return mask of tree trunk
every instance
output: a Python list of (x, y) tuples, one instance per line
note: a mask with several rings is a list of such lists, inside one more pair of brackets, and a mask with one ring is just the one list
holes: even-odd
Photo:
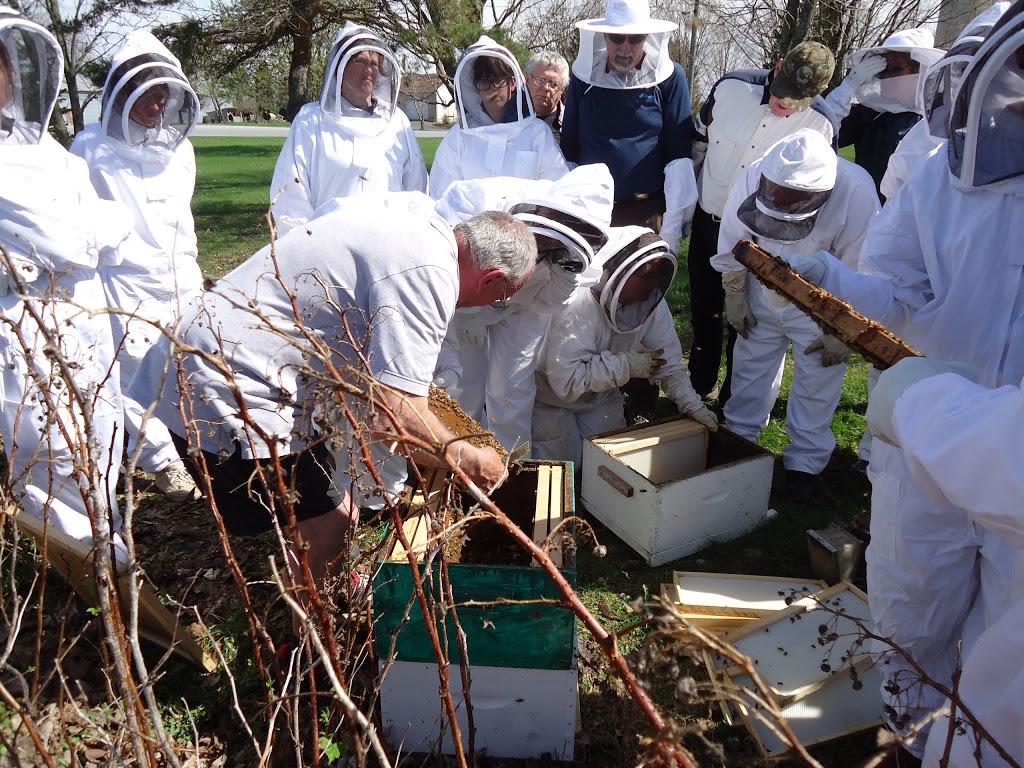
[(935, 38), (935, 45), (939, 48), (948, 49), (952, 43), (968, 22), (972, 20), (988, 3), (981, 0), (942, 0), (940, 8)]
[(284, 113), (285, 120), (292, 120), (302, 106), (309, 101), (309, 74), (312, 61), (312, 48), (314, 20), (322, 11), (322, 3), (318, 0), (293, 0), (292, 5), (293, 12), (289, 24), (289, 31), (293, 46), (290, 61), (288, 81), (288, 100)]

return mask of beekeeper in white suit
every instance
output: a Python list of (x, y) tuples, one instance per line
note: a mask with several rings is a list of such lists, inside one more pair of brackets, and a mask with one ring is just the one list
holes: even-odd
[(482, 37), (466, 50), (457, 66), (454, 78), (459, 120), (448, 132), (437, 149), (430, 172), (430, 195), (439, 200), (452, 182), (501, 176), (532, 180), (555, 180), (562, 177), (569, 169), (547, 125), (536, 116), (526, 86), (526, 80), (515, 57), (506, 49), (487, 36)]
[[(187, 138), (196, 122), (200, 102), (172, 53), (148, 31), (132, 31), (113, 53), (111, 68), (104, 85), (101, 121), (78, 134), (70, 150), (87, 161), (93, 185), (101, 198), (122, 203), (134, 216), (134, 235), (121, 247), (122, 261), (101, 269), (111, 314), (122, 380), (131, 381), (143, 356), (160, 336), (160, 328), (172, 329), (186, 304), (202, 287), (202, 272), (197, 262), (198, 248), (191, 206), (196, 174), (194, 150)], [(171, 500), (182, 501), (198, 498), (199, 493), (176, 451), (166, 427), (154, 419), (143, 419), (150, 403), (124, 399), (130, 454), (139, 448), (137, 467), (155, 474), (155, 486)]]
[(451, 224), (484, 210), (503, 210), (527, 224), (537, 241), (540, 260), (528, 283), (513, 297), (475, 311), (458, 311), (439, 363), (437, 383), (450, 391), (469, 414), (493, 431), (497, 440), (509, 450), (531, 443), (531, 421), (536, 389), (534, 373), (551, 316), (571, 301), (579, 285), (596, 280), (599, 271), (594, 258), (607, 240), (606, 233), (612, 210), (612, 178), (603, 164), (578, 167), (556, 182), (527, 181), (505, 178), (486, 179), (452, 185), (437, 206), (437, 211)]
[[(0, 164), (5, 182), (0, 190), (0, 243), (6, 254), (0, 258), (0, 427), (8, 461), (6, 484), (13, 500), (28, 514), (48, 518), (50, 525), (87, 544), (112, 535), (118, 545), (121, 520), (114, 493), (121, 452), (121, 404), (110, 321), (102, 311), (106, 303), (97, 267), (118, 259), (118, 247), (131, 230), (130, 214), (119, 205), (100, 200), (89, 181), (87, 167), (48, 136), (47, 125), (59, 93), (63, 58), (57, 42), (47, 30), (8, 9), (0, 9), (0, 98), (4, 120), (0, 136)], [(123, 544), (115, 549), (117, 559), (125, 560)]]
[(739, 333), (734, 351), (732, 394), (723, 411), (728, 428), (753, 441), (768, 422), (780, 388), (787, 347), (793, 343), (793, 380), (787, 406), (786, 430), (791, 442), (783, 451), (789, 495), (806, 502), (815, 495), (818, 475), (825, 469), (836, 443), (830, 425), (840, 394), (850, 350), (835, 338), (824, 334), (804, 313), (764, 287), (737, 262), (731, 251), (740, 240), (750, 240), (772, 254), (816, 252), (827, 246), (852, 268), (856, 270), (865, 233), (878, 211), (878, 201), (871, 178), (863, 169), (838, 157), (829, 142), (818, 132), (806, 127), (773, 145), (762, 159), (752, 164), (732, 189), (725, 205), (718, 243), (719, 254), (711, 259), (712, 266), (722, 273), (728, 323)]
[(949, 106), (964, 70), (992, 26), (1010, 6), (1010, 2), (998, 2), (968, 23), (944, 57), (934, 64), (918, 84), (917, 107), (925, 119), (914, 124), (891, 156), (879, 189), (886, 199), (890, 199), (926, 157), (938, 152), (946, 146)]
[(611, 238), (598, 258), (603, 264), (599, 282), (580, 290), (572, 302), (552, 319), (542, 364), (537, 373), (537, 398), (533, 413), (534, 457), (542, 459), (573, 461), (578, 471), (581, 466), (583, 440), (593, 434), (625, 426), (624, 403), (620, 388), (636, 377), (658, 383), (680, 412), (717, 431), (718, 421), (692, 387), (672, 316), (664, 298), (677, 270), (677, 260), (672, 248), (646, 227), (631, 226), (611, 229)]
[[(966, 657), (958, 691), (961, 701), (1018, 764), (1024, 761), (1024, 673), (1016, 662), (1024, 645), (1024, 483), (1019, 468), (1019, 457), (1024, 454), (1024, 394), (1018, 385), (989, 389), (974, 383), (962, 368), (924, 358), (907, 358), (883, 373), (868, 411), (869, 426), (878, 438), (902, 448), (915, 481), (925, 494), (963, 508), (974, 524), (1005, 538), (1015, 548), (1011, 608), (982, 634), (972, 652)], [(949, 766), (959, 768), (1006, 766), (991, 744), (980, 738), (967, 723), (952, 732)], [(949, 733), (948, 720), (941, 720), (932, 729), (926, 747), (924, 766), (939, 767)]]
[(339, 33), (328, 56), (320, 101), (304, 105), (296, 115), (278, 159), (270, 189), (271, 209), (279, 237), (310, 219), (317, 208), (333, 199), (368, 192), (427, 191), (427, 173), (422, 154), (406, 114), (397, 106), (402, 75), (397, 59), (374, 31), (348, 21)]
[[(1018, 383), (1024, 376), (1024, 336), (1020, 329), (1020, 308), (1024, 303), (1024, 259), (1014, 234), (1024, 229), (1024, 146), (1024, 82), (1019, 64), (1024, 44), (1024, 4), (1017, 1), (995, 25), (964, 74), (951, 109), (948, 152), (927, 158), (908, 184), (885, 207), (864, 242), (860, 273), (853, 272), (827, 253), (786, 257), (805, 276), (847, 301), (937, 362), (963, 360), (976, 372), (978, 383), (989, 388)], [(978, 529), (958, 502), (942, 502), (922, 492), (902, 451), (875, 440), (869, 475), (872, 482), (871, 544), (867, 552), (872, 614), (880, 633), (905, 648), (930, 677), (950, 686), (960, 640), (968, 657), (981, 631), (1004, 613), (1009, 601), (1013, 547), (996, 533)], [(916, 671), (895, 655), (884, 668), (886, 700), (912, 723), (944, 703), (941, 696), (918, 682)], [(924, 749), (921, 738), (908, 747), (919, 756)]]

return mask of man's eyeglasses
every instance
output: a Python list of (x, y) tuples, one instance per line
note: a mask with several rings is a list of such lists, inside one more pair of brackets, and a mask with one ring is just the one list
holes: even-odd
[(508, 282), (507, 278), (503, 278), (502, 291), (502, 298), (491, 302), (491, 307), (498, 309), (506, 309), (508, 306)]
[(625, 35), (619, 34), (606, 34), (607, 39), (618, 46), (628, 41), (629, 44), (634, 45), (645, 42), (647, 35), (645, 34)]
[(539, 88), (546, 87), (554, 91), (559, 91), (562, 87), (561, 83), (541, 77), (531, 76), (530, 79), (534, 85)]
[(509, 82), (509, 77), (502, 77), (500, 78), (483, 78), (475, 80), (473, 84), (477, 92), (484, 92), (493, 89), (504, 88)]

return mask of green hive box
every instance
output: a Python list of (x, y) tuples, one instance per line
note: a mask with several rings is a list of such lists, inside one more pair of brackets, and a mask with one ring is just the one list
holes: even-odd
[[(468, 530), (469, 541), (460, 550), (459, 561), (448, 566), (457, 614), (466, 634), (470, 665), (562, 670), (574, 668), (576, 616), (565, 607), (542, 600), (560, 600), (560, 592), (544, 570), (532, 562), (528, 553), (493, 521), (482, 521)], [(373, 578), (374, 635), (378, 659), (390, 658), (393, 644), (396, 659), (403, 661), (437, 663), (418, 602), (409, 607), (413, 592), (412, 572), (404, 551), (398, 543)], [(573, 470), (571, 462), (526, 461), (516, 467), (508, 481), (492, 495), (494, 502), (539, 543), (565, 518), (574, 514)], [(413, 551), (421, 558), (427, 534), (424, 514), (412, 512), (403, 526)], [(452, 663), (458, 663), (455, 624), (450, 615), (444, 623), (437, 621), (442, 648), (448, 648)], [(425, 563), (419, 566), (424, 585), (439, 603), (441, 566), (435, 560), (428, 583)], [(563, 559), (562, 573), (574, 588), (576, 584), (575, 564), (570, 554), (552, 550), (554, 562)], [(426, 503), (436, 502), (440, 494), (435, 490)], [(413, 504), (423, 504), (423, 496), (418, 492)]]

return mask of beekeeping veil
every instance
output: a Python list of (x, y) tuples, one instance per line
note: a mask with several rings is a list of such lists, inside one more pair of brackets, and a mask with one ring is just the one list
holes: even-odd
[(678, 262), (667, 244), (647, 228), (631, 226), (613, 229), (611, 242), (606, 246), (613, 253), (604, 261), (601, 278), (591, 289), (601, 307), (606, 321), (615, 333), (630, 333), (644, 324), (664, 297), (674, 278)]
[[(185, 140), (196, 124), (199, 108), (199, 100), (183, 72), (180, 63), (162, 43), (147, 30), (129, 32), (122, 44), (114, 53), (110, 71), (105, 82), (102, 99), (101, 129), (105, 137), (114, 142), (138, 150), (141, 159), (147, 151), (163, 156), (169, 155)], [(132, 117), (132, 108), (166, 88), (166, 103), (155, 125), (146, 126)]]
[(944, 57), (931, 67), (920, 83), (919, 100), (923, 114), (928, 123), (929, 134), (938, 139), (946, 139), (948, 135), (948, 123), (952, 96), (958, 88), (962, 74), (992, 27), (1009, 7), (1010, 2), (1000, 2), (985, 11), (970, 22), (964, 29)]
[(828, 199), (835, 185), (838, 171), (838, 158), (828, 141), (817, 131), (805, 128), (771, 146), (760, 162), (760, 178), (757, 190), (740, 205), (737, 214), (741, 223), (757, 236), (780, 242), (796, 242), (808, 236), (813, 229), (819, 211)]
[[(401, 84), (401, 70), (397, 59), (376, 33), (366, 27), (348, 21), (339, 32), (328, 56), (320, 102), (321, 111), (338, 121), (346, 132), (362, 138), (370, 138), (379, 134), (389, 127), (391, 116), (396, 112)], [(373, 92), (376, 107), (383, 111), (382, 115), (370, 115), (382, 119), (368, 119), (365, 111), (358, 108), (353, 109), (342, 97), (342, 77), (351, 59), (363, 52), (378, 54), (380, 65)]]
[(965, 70), (953, 99), (949, 128), (948, 153), (949, 166), (958, 186), (968, 190), (1014, 179), (1024, 173), (1024, 1), (1018, 0), (994, 26)]
[[(583, 20), (575, 24), (580, 31), (580, 45), (578, 54), (572, 65), (572, 73), (582, 81), (598, 87), (631, 89), (651, 87), (668, 79), (674, 68), (668, 49), (670, 37), (678, 28), (678, 23), (651, 17), (648, 0), (608, 0), (604, 17)], [(607, 69), (608, 50), (604, 34), (646, 34), (640, 67), (622, 76)]]
[(873, 77), (856, 89), (854, 97), (858, 102), (879, 112), (897, 113), (918, 110), (917, 92), (920, 81), (924, 78), (926, 71), (944, 55), (945, 51), (934, 47), (934, 34), (925, 28), (915, 28), (897, 32), (889, 36), (881, 45), (856, 51), (847, 58), (851, 67), (872, 56), (883, 56), (887, 53), (905, 53), (920, 65), (919, 72), (886, 78)]
[[(504, 125), (503, 132), (512, 132), (508, 135), (517, 135), (525, 127), (524, 118), (536, 116), (525, 82), (525, 78), (517, 60), (508, 50), (489, 37), (485, 35), (468, 47), (460, 59), (455, 72), (455, 90), (461, 128), (467, 130), (491, 127), (495, 125)], [(514, 120), (504, 123), (495, 123), (488, 115), (474, 83), (473, 66), (479, 57), (493, 57), (502, 62), (512, 71), (516, 83), (510, 98), (510, 111), (514, 109)]]
[(51, 114), (56, 104), (63, 73), (63, 60), (59, 46), (52, 34), (42, 27), (8, 8), (0, 8), (0, 75), (6, 83), (0, 108), (0, 143), (23, 144), (38, 144), (47, 128)]

